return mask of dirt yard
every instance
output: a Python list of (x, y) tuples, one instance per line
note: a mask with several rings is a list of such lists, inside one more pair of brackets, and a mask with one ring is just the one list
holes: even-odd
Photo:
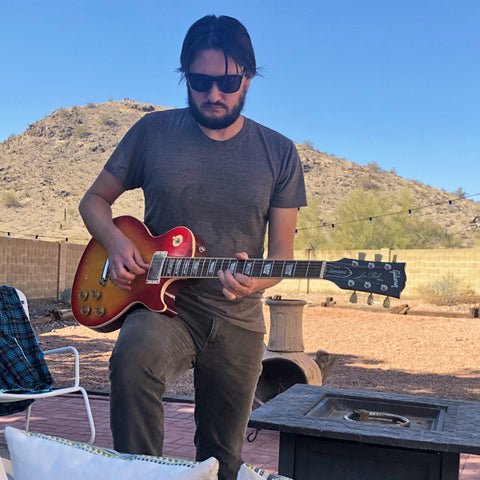
[[(368, 306), (365, 299), (360, 299), (358, 304), (348, 304), (348, 296), (335, 298), (335, 305), (328, 307), (322, 306), (326, 296), (310, 295), (299, 297), (308, 301), (303, 311), (303, 336), (305, 352), (314, 355), (317, 350), (325, 350), (336, 362), (324, 384), (333, 387), (400, 393), (443, 398), (480, 401), (480, 354), (479, 349), (480, 319), (471, 317), (470, 312), (473, 305), (465, 305), (454, 307), (441, 307), (402, 300), (395, 305), (409, 303), (407, 315), (397, 314), (382, 308), (381, 303)], [(44, 350), (66, 345), (75, 345), (80, 352), (82, 382), (88, 391), (108, 393), (108, 360), (118, 333), (99, 333), (77, 324), (75, 320), (41, 322), (33, 320), (41, 346)], [(191, 371), (187, 373), (169, 385), (167, 395), (193, 395)], [(50, 306), (34, 302), (29, 305), (33, 318), (46, 317)], [(60, 370), (56, 364), (49, 364), (58, 383), (71, 373)], [(270, 312), (266, 305), (265, 318), (269, 326)]]

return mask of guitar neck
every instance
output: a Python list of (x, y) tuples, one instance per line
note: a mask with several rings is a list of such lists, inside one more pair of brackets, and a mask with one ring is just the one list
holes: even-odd
[(151, 263), (146, 282), (152, 284), (160, 283), (162, 278), (185, 279), (201, 279), (216, 278), (219, 270), (229, 270), (234, 274), (239, 273), (252, 278), (311, 279), (324, 279), (332, 282), (342, 289), (355, 290), (393, 296), (398, 298), (405, 285), (404, 263), (393, 263), (371, 262), (360, 260), (344, 259), (337, 261), (287, 260), (271, 259), (252, 259), (240, 260), (233, 258), (195, 257), (168, 257), (166, 252), (155, 252)]
[(238, 273), (254, 278), (323, 278), (328, 264), (336, 262), (293, 260), (253, 259), (241, 260), (230, 258), (163, 257), (156, 267), (153, 260), (149, 273), (148, 279), (167, 277), (172, 278), (186, 278), (201, 279), (216, 278), (219, 270), (230, 270), (233, 274)]

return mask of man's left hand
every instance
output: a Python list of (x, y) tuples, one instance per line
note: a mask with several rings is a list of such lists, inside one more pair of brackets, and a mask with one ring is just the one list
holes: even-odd
[[(230, 270), (223, 271), (219, 269), (218, 274), (219, 279), (223, 286), (223, 295), (230, 300), (234, 300), (240, 298), (250, 295), (256, 291), (256, 283), (255, 279), (239, 273), (232, 274)], [(249, 258), (247, 252), (242, 252), (235, 255), (238, 260), (245, 260)]]

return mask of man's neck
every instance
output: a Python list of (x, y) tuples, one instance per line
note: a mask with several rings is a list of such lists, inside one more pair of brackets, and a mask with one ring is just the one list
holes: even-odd
[(224, 129), (210, 129), (201, 125), (197, 123), (206, 136), (213, 140), (218, 141), (226, 141), (234, 137), (240, 132), (243, 127), (244, 123), (244, 117), (240, 115), (234, 123), (228, 127)]

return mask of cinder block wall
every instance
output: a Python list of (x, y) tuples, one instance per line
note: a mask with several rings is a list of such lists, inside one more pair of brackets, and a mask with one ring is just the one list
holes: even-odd
[[(76, 268), (86, 245), (70, 244), (63, 242), (50, 242), (0, 237), (0, 284), (14, 286), (24, 291), (28, 298), (57, 298), (63, 290), (72, 286)], [(347, 250), (297, 251), (295, 257), (299, 259), (322, 260), (333, 261), (348, 258), (371, 260), (406, 262), (407, 285), (401, 297), (414, 297), (418, 295), (417, 291), (418, 287), (430, 284), (450, 275), (465, 283), (480, 294), (480, 249), (393, 250), (384, 249), (367, 251)], [(277, 292), (309, 293), (322, 292), (334, 293), (341, 290), (331, 282), (324, 280), (286, 280), (270, 291)]]
[(77, 265), (85, 246), (53, 242), (37, 241), (25, 239), (16, 239), (0, 237), (0, 284), (13, 286), (22, 290), (28, 298), (58, 298), (59, 293), (65, 288), (71, 287)]
[(401, 250), (395, 251), (398, 257), (399, 261), (406, 262), (407, 282), (407, 287), (405, 290), (405, 295), (416, 295), (418, 287), (431, 284), (441, 279), (446, 276), (451, 276), (462, 281), (469, 286), (478, 294), (480, 294), (480, 249), (433, 249), (431, 250)]

